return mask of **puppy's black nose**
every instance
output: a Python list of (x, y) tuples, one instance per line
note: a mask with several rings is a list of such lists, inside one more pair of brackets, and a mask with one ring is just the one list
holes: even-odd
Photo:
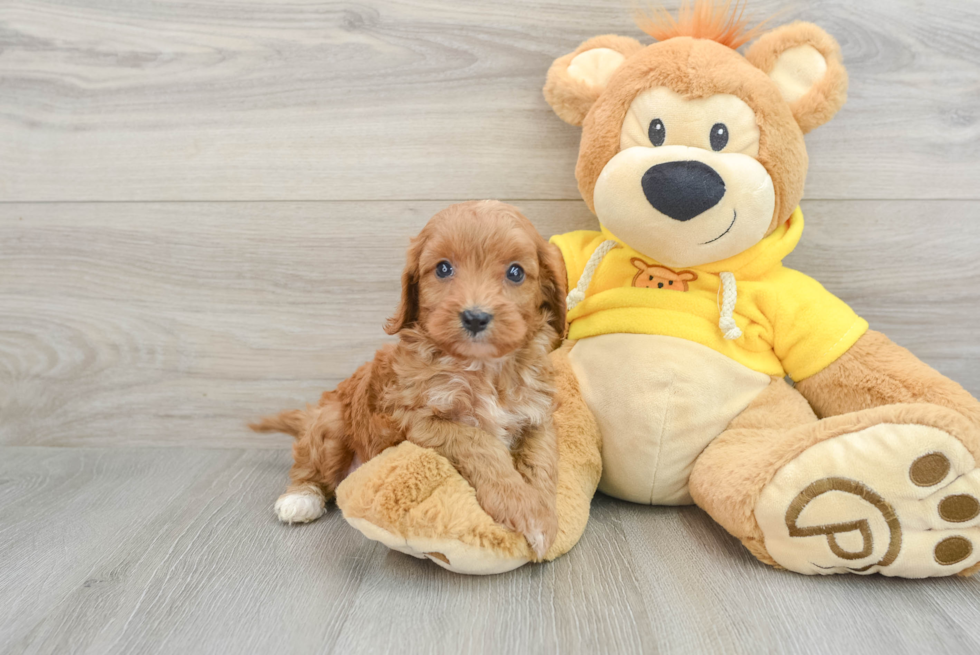
[(687, 221), (715, 206), (725, 195), (725, 185), (723, 179), (712, 167), (697, 161), (674, 161), (656, 165), (647, 170), (642, 178), (642, 188), (649, 203), (656, 209), (674, 220)]
[(479, 310), (465, 310), (460, 313), (460, 319), (463, 326), (470, 334), (475, 335), (485, 330), (493, 318), (492, 314), (487, 313)]

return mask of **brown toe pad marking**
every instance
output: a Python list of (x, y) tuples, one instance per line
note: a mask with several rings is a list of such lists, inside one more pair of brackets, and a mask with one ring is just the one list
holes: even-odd
[(428, 557), (433, 559), (437, 559), (443, 562), (448, 565), (450, 565), (450, 562), (447, 556), (442, 553), (436, 552), (427, 552), (423, 553)]
[(972, 544), (968, 539), (958, 536), (945, 538), (937, 544), (934, 551), (935, 560), (942, 565), (950, 565), (955, 564), (964, 560), (972, 554), (973, 548)]
[(934, 452), (922, 456), (915, 460), (911, 466), (909, 472), (909, 476), (912, 482), (918, 486), (923, 487), (933, 486), (939, 483), (945, 478), (949, 471), (951, 466), (948, 458), (942, 453)]
[(968, 521), (976, 517), (980, 512), (980, 501), (970, 495), (964, 494), (946, 496), (938, 505), (938, 511), (942, 519), (948, 522), (958, 523)]

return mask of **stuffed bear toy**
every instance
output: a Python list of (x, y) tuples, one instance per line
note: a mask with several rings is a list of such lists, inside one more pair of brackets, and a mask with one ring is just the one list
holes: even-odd
[[(555, 419), (559, 435), (559, 536), (545, 560), (571, 549), (584, 530), (594, 490), (636, 503), (667, 505), (697, 504), (764, 563), (804, 574), (872, 573), (913, 578), (971, 574), (980, 568), (980, 403), (967, 392), (876, 331), (816, 281), (781, 264), (803, 235), (804, 218), (800, 205), (808, 163), (804, 134), (830, 120), (845, 102), (847, 79), (837, 42), (816, 25), (797, 22), (760, 34), (724, 7), (700, 0), (676, 20), (662, 13), (643, 20), (641, 26), (656, 41), (651, 45), (613, 34), (590, 39), (552, 64), (543, 93), (560, 119), (583, 128), (576, 175), (583, 200), (599, 219), (600, 230), (567, 233), (551, 239), (562, 251), (569, 284), (569, 339), (552, 355), (560, 389)], [(337, 500), (348, 521), (372, 539), (463, 573), (494, 573), (515, 568), (533, 558), (524, 541), (488, 519), (464, 480), (439, 455), (406, 443), (365, 464), (341, 485)], [(736, 48), (758, 36), (743, 57)]]

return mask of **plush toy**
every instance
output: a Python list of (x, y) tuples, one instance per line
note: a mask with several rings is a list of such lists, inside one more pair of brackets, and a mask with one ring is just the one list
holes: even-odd
[[(980, 568), (980, 402), (878, 332), (814, 280), (781, 264), (802, 236), (804, 219), (799, 207), (808, 163), (803, 134), (829, 121), (845, 101), (847, 78), (837, 42), (815, 24), (794, 23), (763, 33), (746, 29), (739, 12), (701, 0), (675, 20), (661, 12), (640, 24), (657, 42), (645, 46), (631, 38), (608, 35), (591, 39), (551, 65), (544, 96), (560, 118), (583, 129), (576, 174), (583, 199), (599, 219), (601, 230), (568, 233), (553, 238), (563, 253), (569, 281), (569, 341), (553, 355), (559, 375), (560, 536), (548, 559), (568, 550), (582, 533), (601, 460), (600, 491), (632, 502), (665, 505), (697, 504), (763, 562), (804, 574), (871, 573), (908, 577), (968, 575)], [(349, 521), (370, 537), (462, 572), (491, 572), (509, 569), (531, 559), (521, 539), (488, 522), (463, 480), (435, 455), (405, 444), (362, 467), (338, 490), (338, 501)], [(758, 35), (743, 57), (735, 49)]]

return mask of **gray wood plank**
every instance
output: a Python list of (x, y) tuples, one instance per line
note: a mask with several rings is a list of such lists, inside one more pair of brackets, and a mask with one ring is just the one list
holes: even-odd
[[(0, 6), (0, 144), (0, 201), (84, 200), (409, 199), (473, 197), (577, 199), (573, 172), (579, 132), (554, 117), (539, 92), (549, 63), (588, 37), (611, 31), (640, 37), (623, 0), (573, 0), (569, 2), (450, 0), (318, 2), (242, 0), (220, 3), (120, 3), (113, 0), (11, 1)], [(976, 130), (980, 94), (980, 5), (972, 1), (936, 0), (925, 6), (914, 0), (814, 1), (752, 0), (750, 8), (759, 18), (780, 12), (775, 21), (816, 20), (840, 40), (851, 75), (850, 102), (833, 124), (810, 135), (809, 197), (827, 199), (880, 198), (978, 198), (975, 180), (980, 179), (980, 131)]]
[(336, 511), (308, 530), (292, 530), (276, 521), (270, 506), (283, 487), (290, 459), (287, 452), (266, 451), (31, 449), (3, 449), (1, 460), (0, 550), (4, 552), (5, 573), (0, 579), (0, 649), (12, 653), (98, 653), (279, 651), (316, 652), (333, 640), (346, 618), (346, 605), (335, 602), (356, 588), (369, 558), (383, 556), (381, 549), (348, 528)]
[(374, 568), (359, 588), (348, 619), (334, 649), (339, 653), (627, 653), (656, 652), (660, 638), (655, 632), (651, 615), (656, 608), (645, 606), (618, 518), (619, 505), (604, 498), (595, 501), (591, 527), (578, 548), (551, 565), (526, 567), (507, 575), (479, 578), (460, 578), (420, 560), (411, 562), (412, 576), (401, 567)]
[(876, 576), (812, 578), (776, 571), (760, 564), (696, 508), (649, 508), (598, 496), (593, 502), (593, 517), (579, 546), (555, 562), (489, 578), (463, 577), (371, 543), (347, 526), (334, 509), (313, 525), (289, 527), (277, 523), (270, 509), (284, 482), (289, 457), (285, 451), (124, 448), (72, 449), (0, 447), (0, 552), (4, 553), (0, 590), (0, 653), (176, 653), (289, 652), (293, 653), (690, 652), (736, 653), (973, 652), (980, 648), (980, 627), (975, 620), (980, 579), (901, 581)]
[[(0, 205), (0, 404), (0, 443), (23, 445), (183, 445), (280, 447), (284, 437), (248, 434), (242, 424), (259, 414), (310, 401), (351, 373), (387, 339), (379, 327), (396, 305), (406, 242), (444, 202), (256, 203), (54, 204)], [(975, 258), (980, 237), (980, 201), (808, 201), (804, 205), (808, 227), (800, 247), (786, 262), (823, 282), (881, 330), (975, 393), (980, 395), (980, 346), (974, 336), (980, 313), (980, 265)], [(581, 202), (518, 202), (545, 234), (596, 225)]]
[(923, 653), (976, 652), (980, 647), (980, 631), (975, 621), (964, 621), (964, 616), (975, 616), (980, 580), (953, 578), (922, 580), (893, 579), (882, 576), (803, 576), (762, 566), (735, 540), (696, 507), (678, 508), (652, 507), (621, 503), (620, 518), (633, 560), (633, 566), (646, 607), (655, 607), (660, 616), (659, 643), (665, 652), (761, 653), (882, 653), (915, 655)]

